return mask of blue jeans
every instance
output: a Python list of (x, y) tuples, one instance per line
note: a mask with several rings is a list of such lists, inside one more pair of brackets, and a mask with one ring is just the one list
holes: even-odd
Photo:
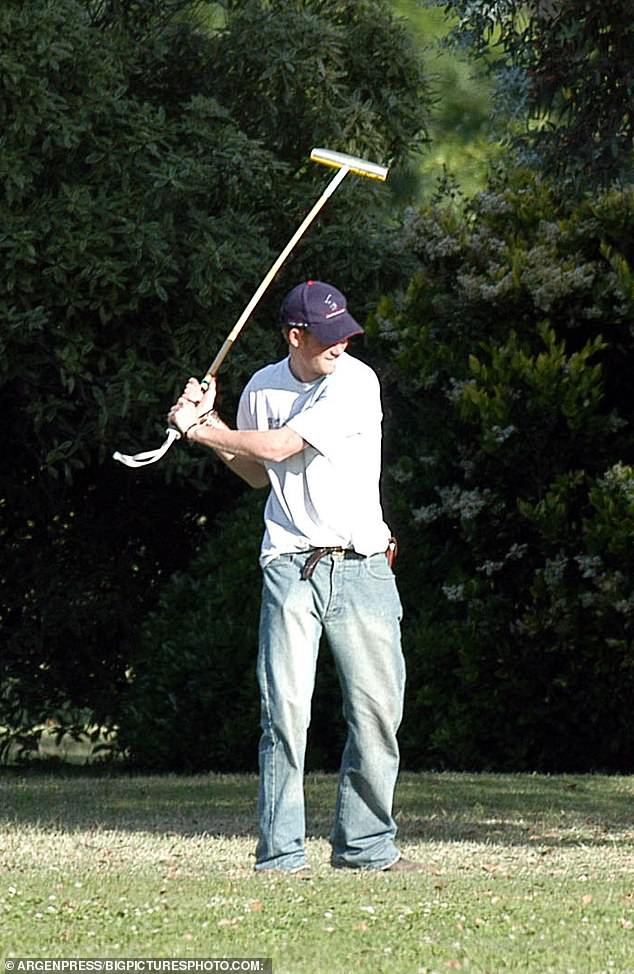
[(396, 734), (402, 715), (405, 669), (400, 640), (401, 605), (393, 573), (383, 552), (367, 558), (349, 553), (330, 553), (319, 562), (311, 579), (302, 579), (300, 573), (308, 554), (281, 555), (264, 568), (259, 650), (257, 670), (261, 696), (261, 717), (259, 815), (260, 836), (256, 852), (256, 869), (295, 869), (305, 864), (304, 761), (320, 638), (324, 631), (333, 654), (342, 691), (344, 715), (348, 732), (341, 765), (334, 825), (331, 835), (333, 864), (358, 868), (383, 869), (399, 857), (395, 844), (396, 825), (391, 812), (399, 762)]

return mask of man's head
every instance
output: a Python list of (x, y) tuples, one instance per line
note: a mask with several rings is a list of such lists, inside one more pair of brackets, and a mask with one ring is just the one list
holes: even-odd
[(280, 316), (281, 325), (286, 334), (289, 345), (291, 368), (300, 381), (311, 381), (319, 377), (334, 372), (338, 357), (345, 351), (350, 337), (363, 333), (363, 329), (348, 312), (344, 295), (331, 285), (317, 281), (309, 281), (296, 286), (288, 293), (282, 304)]
[(296, 327), (308, 328), (313, 336), (325, 347), (336, 344), (357, 334), (363, 334), (363, 329), (348, 312), (344, 295), (332, 285), (323, 282), (310, 280), (296, 286), (286, 295), (281, 308), (281, 323), (284, 328)]

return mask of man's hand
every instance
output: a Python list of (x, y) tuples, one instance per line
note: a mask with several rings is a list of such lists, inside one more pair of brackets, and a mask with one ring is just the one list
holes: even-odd
[(198, 423), (199, 417), (198, 406), (182, 395), (176, 403), (172, 406), (168, 415), (168, 421), (169, 425), (178, 429), (181, 433), (185, 433), (189, 428)]
[(193, 377), (188, 380), (182, 394), (176, 403), (172, 406), (168, 415), (168, 421), (170, 425), (175, 427), (182, 433), (195, 424), (198, 419), (213, 409), (216, 395), (217, 386), (215, 378), (211, 380), (208, 388), (204, 395), (200, 383)]
[(198, 407), (198, 415), (201, 416), (212, 410), (214, 405), (217, 389), (217, 383), (215, 378), (211, 378), (208, 388), (204, 394), (200, 384), (196, 378), (192, 377), (188, 381), (183, 392), (182, 397), (197, 405)]

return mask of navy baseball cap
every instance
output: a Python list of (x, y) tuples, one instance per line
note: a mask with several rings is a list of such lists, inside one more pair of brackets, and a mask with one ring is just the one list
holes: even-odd
[(348, 312), (344, 295), (332, 285), (323, 282), (309, 280), (293, 288), (286, 296), (281, 306), (280, 319), (282, 326), (308, 328), (318, 341), (326, 346), (336, 344), (358, 334), (363, 334), (364, 330)]

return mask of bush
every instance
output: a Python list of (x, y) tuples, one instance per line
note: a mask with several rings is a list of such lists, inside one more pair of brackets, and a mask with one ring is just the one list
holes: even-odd
[[(201, 374), (325, 179), (305, 163), (320, 128), (306, 126), (304, 76), (288, 74), (287, 23), (299, 43), (308, 24), (311, 36), (336, 36), (332, 51), (314, 46), (312, 66), (319, 60), (324, 76), (318, 119), (336, 126), (341, 150), (349, 151), (371, 134), (371, 147), (398, 162), (411, 141), (420, 141), (428, 108), (415, 89), (425, 76), (404, 32), (392, 27), (384, 54), (396, 65), (389, 78), (370, 73), (364, 104), (359, 107), (356, 80), (365, 53), (346, 49), (348, 19), (365, 38), (380, 15), (382, 25), (391, 23), (389, 6), (376, 0), (351, 5), (334, 0), (277, 4), (243, 2), (220, 5), (198, 0), (49, 0), (6, 0), (0, 6), (0, 116), (3, 121), (0, 193), (0, 402), (3, 418), (5, 468), (0, 477), (0, 533), (7, 556), (0, 575), (0, 617), (3, 645), (0, 727), (30, 744), (29, 730), (52, 718), (65, 729), (112, 725), (140, 623), (170, 574), (183, 569), (203, 541), (200, 522), (232, 507), (237, 491), (231, 474), (208, 457), (175, 448), (162, 465), (134, 473), (111, 462), (114, 449), (130, 452), (161, 442), (167, 409), (189, 374)], [(341, 284), (363, 311), (386, 282), (402, 278), (394, 228), (382, 225), (388, 195), (363, 180), (322, 223), (323, 235), (309, 240), (257, 309), (265, 328), (250, 322), (248, 342), (238, 342), (222, 381), (226, 416), (247, 376), (275, 353), (274, 321), (281, 292), (299, 273), (325, 277), (338, 264)], [(231, 82), (246, 50), (255, 59), (265, 50), (268, 76), (251, 75), (252, 89)], [(274, 105), (284, 76), (284, 140)], [(345, 53), (357, 74), (340, 74), (339, 52)], [(213, 468), (213, 498), (205, 492)], [(222, 12), (222, 26), (207, 17)]]
[[(263, 494), (255, 491), (244, 496), (231, 514), (221, 518), (211, 538), (185, 572), (176, 573), (164, 588), (157, 606), (143, 625), (140, 642), (132, 661), (128, 685), (119, 702), (116, 748), (124, 753), (130, 766), (152, 770), (203, 771), (256, 771), (259, 733), (259, 697), (256, 678), (261, 577), (258, 560), (262, 530)], [(327, 651), (320, 656), (307, 761), (308, 768), (334, 770), (340, 762), (344, 730), (338, 684), (334, 665)]]
[(634, 460), (633, 407), (630, 390), (634, 277), (629, 269), (634, 249), (628, 223), (634, 213), (634, 195), (630, 190), (568, 205), (538, 179), (522, 174), (496, 181), (459, 216), (455, 211), (429, 210), (411, 220), (407, 237), (421, 262), (406, 297), (384, 303), (374, 325), (383, 354), (390, 357), (387, 396), (393, 455), (388, 478), (388, 505), (404, 542), (400, 577), (406, 609), (410, 685), (404, 739), (407, 763), (475, 768), (565, 770), (631, 770), (634, 736), (630, 716), (634, 669), (630, 596), (634, 582), (630, 537), (631, 464)]
[(176, 573), (163, 590), (157, 606), (144, 623), (138, 647), (131, 660), (128, 687), (121, 700), (118, 715), (118, 747), (124, 751), (132, 765), (155, 770), (191, 771), (212, 769), (219, 771), (251, 770), (257, 754), (258, 700), (255, 676), (260, 585), (257, 563), (262, 521), (262, 494), (249, 494), (229, 517), (220, 519), (214, 534), (185, 572)]

